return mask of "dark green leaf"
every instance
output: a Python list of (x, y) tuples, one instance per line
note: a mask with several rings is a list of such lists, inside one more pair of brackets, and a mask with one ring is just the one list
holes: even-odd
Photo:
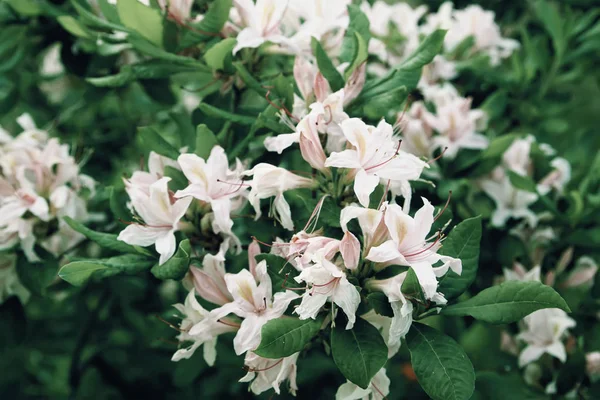
[(407, 346), (410, 352), (412, 366), (419, 382), (427, 394), (434, 400), (467, 400), (471, 398), (475, 385), (475, 374), (471, 362), (462, 348), (450, 337), (426, 325), (414, 321), (406, 338)]
[(157, 278), (163, 280), (168, 279), (179, 280), (183, 278), (187, 272), (189, 268), (191, 249), (191, 245), (189, 239), (184, 239), (179, 245), (177, 252), (167, 261), (161, 265), (157, 264), (151, 269), (152, 274)]
[(331, 349), (333, 358), (338, 368), (349, 381), (364, 389), (368, 387), (375, 374), (386, 364), (388, 352), (387, 346), (378, 330), (372, 325), (361, 318), (357, 318), (356, 322), (353, 328), (349, 330), (345, 330), (345, 324), (339, 318), (331, 332)]
[(331, 88), (334, 92), (344, 87), (344, 79), (335, 67), (333, 63), (327, 54), (322, 47), (318, 40), (312, 37), (311, 43), (317, 62), (319, 70), (328, 82)]
[(558, 308), (570, 313), (568, 305), (554, 289), (539, 282), (531, 281), (524, 282), (520, 281), (507, 281), (497, 286), (494, 286), (484, 290), (469, 300), (444, 308), (441, 313), (450, 316), (470, 316), (489, 323), (502, 324), (515, 322), (535, 311), (547, 308)]
[(296, 318), (288, 318), (284, 317), (269, 321), (262, 327), (261, 336), (261, 343), (255, 351), (253, 352), (262, 357), (276, 359), (290, 356), (304, 349), (304, 348), (319, 331), (322, 323), (321, 319), (312, 319), (300, 320)]
[(207, 159), (211, 152), (212, 148), (216, 145), (218, 145), (218, 141), (215, 135), (205, 124), (197, 125), (196, 132), (196, 137), (195, 152), (198, 156), (202, 158)]
[(277, 292), (286, 290), (286, 288), (298, 288), (303, 286), (298, 284), (294, 279), (300, 273), (286, 259), (273, 254), (268, 254), (264, 253), (256, 256), (256, 261), (258, 262), (266, 260), (267, 266), (267, 272), (271, 278), (272, 284), (273, 292)]
[(401, 287), (401, 292), (409, 298), (412, 298), (424, 303), (426, 299), (422, 288), (420, 284), (417, 276), (413, 269), (409, 268), (405, 279)]
[(146, 126), (148, 127), (138, 127), (138, 135), (140, 136), (145, 149), (149, 152), (150, 151), (154, 151), (162, 155), (175, 160), (179, 157), (180, 154), (179, 151), (168, 142), (152, 127)]
[(209, 66), (214, 70), (224, 70), (226, 64), (226, 60), (229, 60), (229, 65), (231, 65), (232, 51), (236, 43), (236, 38), (226, 38), (207, 50), (203, 57), (207, 64)]
[(453, 229), (443, 243), (443, 245), (439, 252), (440, 254), (460, 259), (462, 263), (462, 272), (460, 276), (453, 271), (449, 270), (439, 281), (439, 285), (438, 290), (445, 295), (448, 300), (457, 297), (465, 291), (474, 281), (477, 273), (478, 267), (482, 229), (481, 226), (481, 217), (476, 217), (465, 220)]
[(256, 121), (256, 117), (247, 116), (243, 115), (236, 114), (217, 108), (206, 103), (202, 103), (199, 105), (199, 109), (208, 116), (220, 118), (225, 120), (244, 125), (252, 125)]
[(535, 193), (537, 192), (537, 188), (535, 182), (530, 178), (526, 176), (521, 175), (509, 170), (507, 173), (511, 183), (516, 189), (522, 190)]
[(117, 235), (93, 231), (82, 224), (69, 217), (64, 217), (63, 220), (72, 228), (76, 231), (82, 234), (100, 246), (111, 250), (123, 253), (130, 253), (139, 254), (140, 250), (137, 248), (117, 239)]
[(381, 292), (373, 292), (368, 295), (366, 299), (368, 303), (373, 309), (377, 314), (382, 315), (388, 317), (393, 317), (394, 315), (393, 310), (386, 295)]

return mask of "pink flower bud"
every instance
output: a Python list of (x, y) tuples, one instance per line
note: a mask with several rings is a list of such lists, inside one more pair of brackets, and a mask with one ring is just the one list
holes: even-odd
[(226, 287), (225, 282), (223, 277), (212, 277), (200, 269), (195, 267), (190, 267), (190, 272), (192, 276), (192, 280), (197, 293), (204, 299), (214, 304), (221, 305), (231, 302), (232, 298)]
[(301, 56), (297, 56), (294, 63), (293, 72), (294, 77), (299, 90), (302, 95), (303, 99), (306, 100), (313, 94), (313, 84), (315, 80), (316, 68), (305, 58)]
[(299, 143), (302, 156), (312, 167), (322, 171), (328, 170), (325, 166), (326, 156), (320, 140), (320, 138), (316, 128), (316, 122), (312, 115), (308, 115), (300, 121), (297, 127), (300, 137)]
[(358, 96), (362, 90), (365, 83), (366, 77), (366, 62), (363, 62), (359, 67), (355, 69), (347, 81), (344, 88), (344, 107), (348, 104)]
[(248, 257), (249, 269), (252, 275), (256, 278), (257, 278), (256, 271), (257, 262), (255, 258), (257, 255), (261, 253), (260, 245), (254, 239), (251, 244), (248, 247)]
[(331, 93), (331, 89), (328, 82), (322, 74), (318, 71), (314, 80), (314, 91), (316, 98), (318, 102), (323, 102)]
[(346, 268), (351, 270), (356, 269), (358, 265), (360, 260), (360, 243), (356, 236), (347, 230), (339, 245), (340, 252), (344, 261)]

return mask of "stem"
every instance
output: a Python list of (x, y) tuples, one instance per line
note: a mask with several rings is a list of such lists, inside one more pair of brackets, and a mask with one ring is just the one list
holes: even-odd
[(540, 88), (539, 97), (542, 98), (545, 96), (550, 87), (552, 82), (557, 74), (559, 69), (562, 64), (562, 51), (557, 51), (556, 57), (554, 58), (550, 69), (545, 79)]

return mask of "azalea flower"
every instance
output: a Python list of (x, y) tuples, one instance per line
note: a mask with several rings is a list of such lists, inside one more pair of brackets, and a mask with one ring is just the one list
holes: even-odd
[(555, 189), (558, 193), (562, 193), (565, 187), (571, 178), (571, 164), (565, 159), (560, 157), (556, 157), (549, 163), (554, 169), (547, 176), (543, 178), (537, 186), (537, 190), (543, 195), (548, 193), (550, 190)]
[(204, 299), (214, 304), (221, 305), (231, 302), (233, 298), (227, 287), (225, 280), (225, 257), (226, 247), (222, 247), (216, 255), (208, 254), (205, 255), (202, 262), (202, 268), (191, 266), (188, 273), (191, 281), (197, 293)]
[(190, 183), (188, 187), (175, 193), (175, 198), (183, 198), (190, 196), (203, 202), (209, 203), (214, 216), (212, 227), (214, 232), (232, 235), (233, 220), (230, 215), (233, 209), (239, 208), (241, 204), (240, 200), (245, 194), (247, 187), (241, 179), (242, 167), (239, 159), (235, 170), (230, 170), (227, 157), (223, 148), (215, 145), (211, 151), (210, 156), (205, 160), (194, 154), (181, 154), (177, 160), (184, 174)]
[(286, 38), (282, 35), (280, 26), (289, 3), (288, 0), (257, 0), (255, 4), (252, 0), (234, 0), (234, 6), (243, 28), (237, 35), (237, 43), (233, 50), (234, 55), (243, 48), (255, 48), (266, 42), (276, 43), (275, 44), (284, 42)]
[(355, 322), (355, 318), (356, 311), (360, 303), (360, 294), (354, 285), (349, 282), (343, 270), (337, 265), (327, 259), (327, 249), (317, 251), (313, 258), (313, 265), (303, 269), (298, 276), (294, 278), (298, 283), (305, 282), (310, 286), (302, 296), (302, 303), (293, 311), (298, 314), (300, 319), (315, 318), (325, 303), (329, 300), (339, 306), (344, 312), (349, 320), (345, 329), (351, 329)]
[(535, 141), (535, 138), (531, 135), (529, 135), (522, 139), (516, 139), (503, 154), (502, 159), (502, 167), (523, 176), (530, 176), (533, 171), (533, 164), (530, 155), (532, 145)]
[[(439, 255), (437, 252), (441, 246), (441, 237), (439, 236), (432, 241), (428, 238), (434, 219), (434, 207), (423, 197), (424, 206), (415, 213), (414, 218), (404, 212), (400, 206), (393, 204), (387, 205), (385, 210), (384, 221), (388, 231), (388, 240), (377, 246), (372, 248), (367, 255), (366, 259), (379, 263), (393, 264), (410, 266), (417, 276), (426, 298), (439, 302), (446, 303), (442, 296), (437, 294), (438, 277), (442, 276), (450, 269), (460, 275), (462, 271), (462, 261), (448, 256)], [(438, 267), (432, 266), (441, 261), (442, 265)]]
[(530, 314), (523, 319), (526, 329), (517, 336), (518, 339), (524, 341), (527, 345), (521, 353), (519, 357), (519, 366), (522, 367), (537, 360), (545, 353), (557, 358), (564, 363), (567, 356), (564, 344), (562, 342), (562, 338), (566, 333), (568, 329), (576, 325), (575, 321), (569, 317), (563, 310), (550, 308), (536, 311)]
[(177, 350), (173, 356), (171, 361), (178, 361), (182, 359), (189, 359), (200, 346), (204, 344), (203, 351), (203, 355), (205, 360), (209, 366), (213, 366), (216, 359), (216, 346), (217, 336), (224, 333), (235, 331), (237, 328), (226, 322), (222, 323), (214, 321), (211, 323), (210, 328), (203, 331), (201, 335), (193, 335), (189, 333), (189, 329), (200, 322), (207, 319), (209, 312), (200, 305), (195, 296), (194, 290), (191, 290), (186, 297), (184, 304), (175, 304), (174, 306), (184, 317), (179, 327), (180, 333), (177, 338), (181, 342), (193, 342), (191, 346)]
[[(219, 320), (230, 314), (234, 314), (243, 319), (233, 342), (235, 351), (237, 355), (253, 350), (260, 344), (262, 326), (272, 319), (278, 318), (283, 315), (291, 301), (299, 297), (296, 293), (291, 291), (281, 292), (272, 295), (272, 283), (267, 271), (267, 265), (265, 259), (256, 266), (257, 275), (256, 279), (248, 270), (243, 270), (236, 274), (225, 274), (225, 280), (228, 290), (233, 297), (233, 301), (211, 311), (209, 321)], [(211, 322), (207, 323), (201, 322), (190, 329), (190, 334), (200, 334), (205, 331)]]
[(129, 179), (124, 179), (125, 189), (130, 196), (133, 191), (140, 190), (149, 195), (149, 186), (165, 176), (165, 167), (170, 167), (181, 171), (181, 169), (177, 161), (164, 156), (160, 155), (153, 151), (150, 151), (148, 159), (148, 172), (144, 171), (135, 171)]
[(180, 229), (180, 221), (186, 212), (192, 200), (191, 196), (180, 200), (172, 200), (167, 184), (172, 179), (165, 177), (150, 185), (149, 196), (140, 191), (133, 192), (131, 198), (132, 206), (143, 221), (143, 223), (133, 223), (129, 225), (119, 234), (118, 239), (131, 245), (146, 246), (155, 245), (156, 250), (160, 255), (159, 264), (165, 263), (174, 253), (176, 249), (176, 241), (174, 233)]
[(538, 218), (528, 207), (538, 200), (538, 194), (514, 188), (512, 185), (508, 176), (499, 181), (489, 179), (481, 181), (480, 185), (484, 192), (494, 200), (496, 207), (492, 215), (491, 223), (495, 226), (500, 227), (504, 226), (507, 220), (512, 217), (517, 219), (524, 218), (531, 227), (536, 227)]
[(373, 400), (384, 399), (390, 392), (390, 379), (387, 377), (385, 368), (382, 368), (372, 379), (368, 387), (364, 389), (349, 381), (341, 385), (336, 393), (335, 400), (362, 400), (360, 399)]
[(349, 168), (351, 172), (348, 177), (354, 179), (354, 191), (361, 205), (368, 208), (370, 195), (375, 189), (382, 179), (393, 181), (404, 181), (418, 179), (423, 169), (429, 165), (414, 156), (399, 150), (399, 144), (392, 139), (393, 130), (391, 126), (382, 120), (377, 127), (369, 126), (359, 119), (352, 118), (342, 122), (341, 126), (344, 135), (352, 148), (339, 152), (332, 152), (325, 163), (325, 167)]
[(256, 213), (256, 220), (262, 215), (260, 208), (260, 200), (271, 197), (275, 197), (274, 203), (276, 215), (284, 228), (289, 230), (293, 230), (293, 222), (291, 218), (291, 211), (289, 205), (283, 195), (285, 191), (302, 188), (313, 188), (316, 182), (311, 179), (302, 177), (292, 173), (283, 168), (278, 167), (265, 163), (261, 163), (242, 174), (254, 177), (250, 183), (251, 189), (248, 198)]
[(289, 391), (294, 396), (298, 388), (296, 382), (296, 378), (297, 368), (296, 364), (299, 353), (296, 353), (288, 357), (278, 359), (271, 359), (263, 358), (251, 352), (247, 352), (245, 359), (245, 365), (249, 372), (238, 382), (252, 382), (249, 389), (256, 395), (260, 394), (272, 388), (278, 395), (281, 394), (280, 386), (285, 380), (289, 380)]
[(158, 0), (158, 3), (161, 8), (162, 9), (167, 11), (170, 18), (181, 24), (186, 22), (190, 18), (191, 12), (192, 7), (194, 3), (194, 0)]

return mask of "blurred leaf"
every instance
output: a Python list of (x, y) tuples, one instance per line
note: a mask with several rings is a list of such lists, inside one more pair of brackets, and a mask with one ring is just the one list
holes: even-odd
[(119, 17), (122, 23), (127, 27), (136, 31), (153, 43), (162, 47), (163, 43), (163, 18), (159, 10), (146, 6), (137, 0), (118, 0), (116, 5)]
[(333, 64), (333, 63), (325, 51), (322, 47), (318, 40), (313, 37), (311, 40), (311, 45), (313, 49), (313, 52), (316, 58), (319, 70), (325, 78), (328, 81), (332, 91), (335, 92), (339, 90), (344, 87), (344, 79), (340, 73)]
[(117, 239), (117, 235), (93, 231), (77, 221), (76, 221), (69, 217), (63, 217), (63, 220), (72, 228), (76, 231), (82, 234), (100, 246), (117, 252), (138, 254), (141, 252), (137, 248)]
[(232, 51), (236, 43), (236, 38), (226, 38), (216, 44), (206, 51), (203, 57), (207, 65), (211, 67), (214, 70), (224, 70), (226, 63), (231, 65)]
[(196, 133), (196, 138), (195, 153), (200, 157), (206, 160), (209, 156), (211, 152), (213, 147), (219, 144), (217, 139), (214, 133), (206, 126), (206, 125), (202, 124), (197, 126)]
[(58, 275), (64, 280), (75, 286), (81, 286), (91, 278), (95, 273), (100, 277), (107, 277), (123, 273), (128, 274), (136, 274), (149, 268), (155, 263), (155, 259), (140, 255), (127, 254), (104, 259), (92, 259), (84, 261), (75, 261), (67, 264), (60, 268)]
[(366, 299), (368, 303), (373, 309), (377, 314), (382, 315), (388, 317), (393, 317), (394, 315), (393, 310), (386, 295), (382, 292), (375, 292), (368, 294)]
[(147, 126), (145, 127), (138, 127), (138, 135), (140, 136), (145, 149), (149, 152), (152, 151), (156, 151), (157, 153), (169, 158), (176, 160), (179, 156), (179, 151), (175, 148), (168, 142), (152, 127)]

